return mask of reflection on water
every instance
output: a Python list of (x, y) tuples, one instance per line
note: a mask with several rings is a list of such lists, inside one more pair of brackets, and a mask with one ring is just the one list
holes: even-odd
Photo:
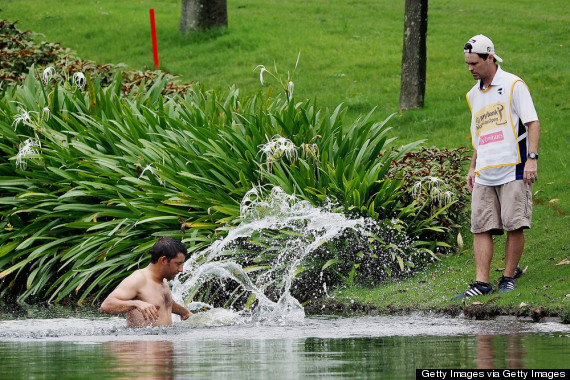
[(248, 379), (294, 379), (335, 377), (348, 378), (415, 378), (415, 368), (565, 368), (570, 354), (570, 326), (557, 323), (519, 323), (408, 316), (404, 317), (310, 318), (294, 325), (265, 325), (260, 323), (225, 326), (198, 325), (199, 318), (192, 324), (181, 323), (168, 328), (131, 329), (124, 327), (124, 320), (118, 318), (0, 321), (0, 377), (10, 379), (69, 379), (86, 378), (109, 379), (209, 379), (213, 378)]
[[(476, 336), (476, 346), (477, 356), (475, 360), (477, 369), (491, 369), (504, 367), (510, 369), (524, 369), (524, 360), (526, 353), (523, 349), (521, 336), (517, 334), (502, 336), (498, 340), (496, 336), (483, 334)], [(497, 365), (496, 358), (503, 356), (500, 352), (504, 352), (503, 365)]]
[[(568, 336), (533, 334), (527, 335), (429, 337), (423, 336), (332, 339), (311, 338), (301, 339), (265, 339), (191, 342), (151, 341), (111, 341), (98, 344), (80, 344), (72, 342), (44, 342), (0, 343), (0, 371), (10, 379), (46, 378), (63, 379), (89, 378), (122, 379), (203, 379), (220, 378), (243, 379), (299, 379), (321, 377), (361, 378), (365, 376), (379, 378), (415, 378), (415, 368), (565, 368), (569, 351)], [(487, 349), (490, 343), (493, 349)]]
[(128, 342), (106, 342), (102, 344), (103, 350), (114, 359), (114, 364), (108, 370), (119, 375), (116, 379), (148, 378), (165, 380), (173, 378), (174, 366), (173, 343), (170, 341), (132, 341)]

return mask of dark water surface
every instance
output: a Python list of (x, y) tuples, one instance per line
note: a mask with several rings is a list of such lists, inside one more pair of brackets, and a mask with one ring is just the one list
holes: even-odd
[(245, 322), (226, 314), (209, 318), (202, 316), (164, 328), (129, 329), (122, 318), (81, 318), (0, 320), (0, 379), (112, 379), (129, 378), (152, 379), (301, 379), (318, 377), (325, 378), (415, 378), (415, 368), (535, 368), (568, 368), (570, 355), (570, 326), (554, 322), (540, 323), (509, 321), (475, 321), (459, 318), (428, 317), (424, 316), (333, 318), (309, 317), (300, 322), (274, 323)]

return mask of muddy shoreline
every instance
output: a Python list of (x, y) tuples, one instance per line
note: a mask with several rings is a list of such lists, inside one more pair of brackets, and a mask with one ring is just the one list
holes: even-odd
[(344, 303), (333, 300), (317, 300), (310, 302), (304, 306), (306, 315), (408, 315), (413, 313), (417, 313), (443, 315), (453, 317), (463, 316), (470, 319), (479, 320), (515, 320), (539, 323), (540, 322), (557, 322), (565, 324), (570, 324), (570, 311), (558, 308), (538, 307), (534, 307), (526, 306), (522, 307), (500, 306), (479, 303), (465, 304), (456, 304), (433, 308), (395, 307), (392, 304), (385, 307), (378, 307), (374, 305), (355, 302), (349, 303)]

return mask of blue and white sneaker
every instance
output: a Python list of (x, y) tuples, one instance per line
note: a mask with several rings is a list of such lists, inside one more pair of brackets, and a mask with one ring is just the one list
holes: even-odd
[(458, 295), (451, 298), (452, 300), (471, 297), (474, 296), (490, 294), (493, 292), (493, 288), (491, 284), (484, 283), (477, 281), (474, 283), (472, 283), (466, 291)]
[(509, 277), (502, 276), (499, 281), (499, 288), (498, 293), (504, 293), (513, 291), (515, 288), (515, 283), (513, 278)]

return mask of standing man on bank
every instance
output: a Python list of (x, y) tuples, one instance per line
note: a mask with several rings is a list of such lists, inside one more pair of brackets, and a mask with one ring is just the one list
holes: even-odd
[(452, 298), (455, 299), (493, 293), (493, 287), (488, 280), (493, 252), (493, 235), (500, 235), (507, 230), (507, 240), (505, 250), (505, 270), (499, 281), (499, 293), (512, 291), (515, 287), (513, 278), (524, 248), (524, 229), (530, 228), (532, 212), (532, 185), (537, 179), (537, 167), (540, 126), (530, 93), (526, 85), (519, 77), (504, 71), (496, 64), (503, 60), (496, 54), (493, 42), (482, 34), (471, 38), (464, 46), (465, 61), (474, 79), (479, 82), (466, 94), (472, 115), (471, 133), (474, 150), (466, 183), (472, 193), (471, 231), (474, 235), (473, 244), (476, 269), (476, 281), (464, 292)]
[(167, 280), (171, 280), (179, 273), (183, 272), (183, 266), (187, 253), (187, 249), (181, 241), (170, 237), (164, 237), (156, 242), (151, 251), (151, 262), (147, 267), (137, 270), (123, 280), (114, 291), (109, 294), (100, 307), (100, 312), (110, 314), (121, 314), (126, 313), (127, 325), (131, 327), (158, 326), (172, 324), (172, 313), (177, 314), (184, 320), (192, 314), (187, 308), (173, 301)]

